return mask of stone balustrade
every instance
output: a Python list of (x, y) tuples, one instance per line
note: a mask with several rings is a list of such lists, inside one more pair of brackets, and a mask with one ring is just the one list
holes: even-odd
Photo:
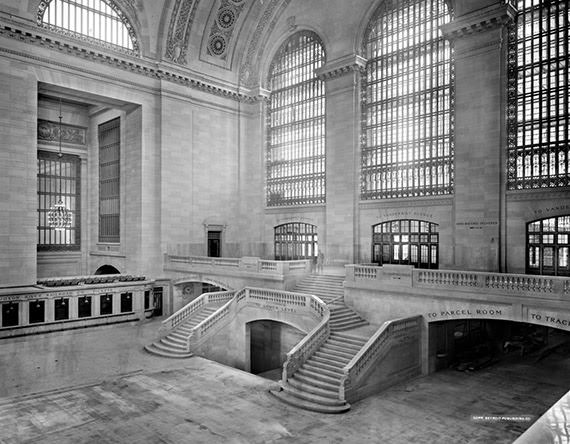
[(383, 284), (391, 284), (416, 288), (440, 288), (461, 290), (473, 292), (499, 294), (527, 294), (532, 296), (543, 295), (564, 297), (570, 295), (570, 278), (552, 276), (483, 272), (452, 270), (439, 270), (417, 269), (410, 266), (389, 265), (379, 266), (363, 265), (346, 265), (347, 281), (360, 282), (382, 281)]
[[(363, 382), (364, 377), (367, 376), (371, 368), (381, 366), (383, 357), (387, 355), (391, 348), (405, 341), (415, 341), (419, 343), (420, 333), (421, 316), (416, 316), (412, 317), (393, 320), (385, 322), (370, 338), (367, 342), (361, 349), (343, 369), (343, 373), (339, 390), (339, 400), (352, 401), (353, 394)], [(418, 355), (417, 360), (419, 364), (419, 346), (417, 350)], [(393, 373), (395, 369), (391, 369)]]
[(232, 269), (247, 272), (275, 274), (281, 275), (298, 272), (310, 272), (312, 264), (310, 260), (300, 260), (284, 261), (266, 260), (255, 257), (229, 258), (199, 257), (201, 256), (182, 256), (165, 254), (165, 263), (167, 268), (169, 264), (186, 264), (194, 266), (198, 268), (218, 269)]

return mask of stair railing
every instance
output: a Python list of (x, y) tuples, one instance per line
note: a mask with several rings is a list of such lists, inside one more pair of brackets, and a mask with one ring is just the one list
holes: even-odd
[(220, 292), (216, 292), (204, 293), (197, 298), (187, 304), (162, 322), (159, 330), (159, 334), (162, 338), (167, 335), (193, 315), (193, 314), (210, 304), (217, 303), (223, 303), (233, 298), (235, 291), (222, 291)]
[(361, 349), (342, 370), (343, 372), (339, 389), (339, 400), (348, 401), (353, 391), (362, 383), (368, 372), (372, 367), (377, 365), (379, 360), (386, 356), (392, 347), (397, 344), (402, 337), (418, 334), (422, 317), (420, 316), (416, 316), (406, 318), (391, 320), (384, 323), (372, 336)]
[(282, 377), (281, 384), (285, 384), (288, 380), (310, 357), (315, 352), (323, 345), (328, 338), (330, 333), (330, 327), (329, 323), (330, 317), (330, 311), (327, 305), (319, 298), (313, 295), (305, 295), (310, 297), (311, 306), (315, 312), (319, 314), (322, 318), (318, 325), (310, 332), (290, 351), (287, 354), (286, 360), (283, 365)]

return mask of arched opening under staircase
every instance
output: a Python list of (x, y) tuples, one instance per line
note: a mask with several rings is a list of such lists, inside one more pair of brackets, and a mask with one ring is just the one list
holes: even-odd
[(118, 274), (120, 274), (120, 271), (115, 267), (111, 265), (107, 264), (101, 266), (96, 270), (94, 274), (97, 275)]
[(271, 379), (276, 380), (280, 379), (283, 366), (287, 353), (306, 335), (302, 331), (288, 324), (268, 319), (260, 319), (246, 323), (246, 370), (252, 373)]

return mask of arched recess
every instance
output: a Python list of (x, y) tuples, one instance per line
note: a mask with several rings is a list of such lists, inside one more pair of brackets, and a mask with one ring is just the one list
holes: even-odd
[(94, 274), (97, 275), (118, 274), (120, 274), (120, 271), (115, 267), (112, 265), (106, 264), (101, 266), (96, 270)]
[(526, 227), (526, 272), (530, 274), (539, 274), (565, 276), (570, 276), (570, 266), (569, 262), (570, 244), (570, 215), (552, 217), (536, 220), (528, 223)]
[(313, 259), (317, 257), (318, 253), (318, 233), (317, 226), (306, 223), (295, 222), (279, 225), (274, 228), (274, 250), (275, 260), (286, 260)]
[(382, 222), (372, 226), (372, 262), (379, 264), (395, 264), (412, 265), (418, 268), (426, 268), (437, 269), (439, 262), (439, 228), (438, 224), (422, 220), (402, 219)]

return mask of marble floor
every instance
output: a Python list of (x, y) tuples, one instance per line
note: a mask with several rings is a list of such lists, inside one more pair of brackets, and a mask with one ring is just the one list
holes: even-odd
[(570, 388), (568, 378), (570, 363), (569, 355), (553, 354), (537, 363), (532, 359), (521, 358), (472, 373), (464, 373), (448, 370), (402, 384), (353, 405), (345, 415), (326, 415), (304, 411), (282, 404), (267, 392), (276, 382), (196, 357), (185, 360), (170, 360), (146, 354), (141, 347), (156, 334), (159, 323), (154, 320), (141, 323), (34, 336), (0, 341), (0, 443), (92, 444), (199, 443), (402, 443), (510, 443)]

